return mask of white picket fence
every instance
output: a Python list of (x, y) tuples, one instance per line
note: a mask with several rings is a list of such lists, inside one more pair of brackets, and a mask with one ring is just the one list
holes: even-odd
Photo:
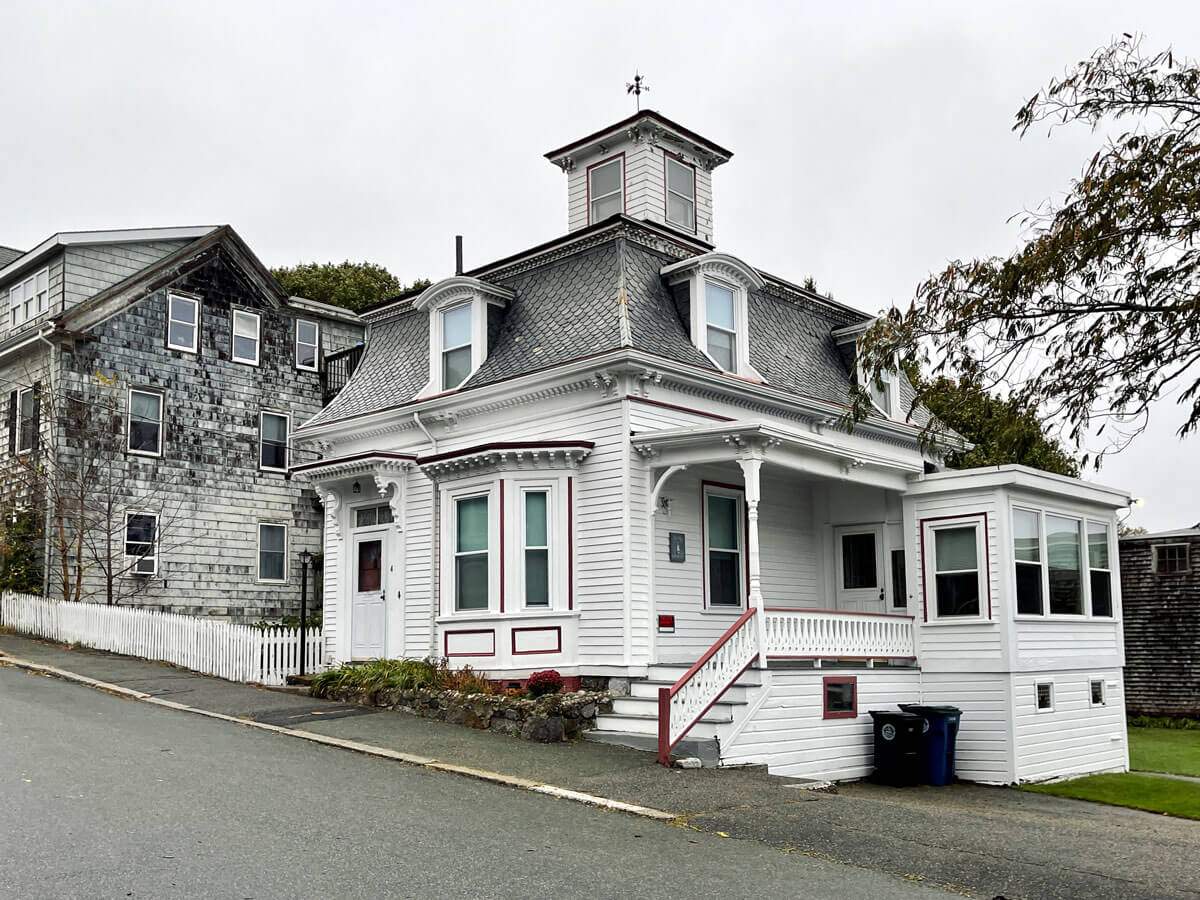
[[(95, 649), (171, 663), (204, 674), (217, 676), (233, 681), (274, 685), (284, 684), (287, 675), (299, 673), (299, 628), (271, 627), (263, 629), (204, 618), (100, 604), (65, 602), (5, 591), (0, 594), (0, 624), (18, 632), (64, 643), (76, 643)], [(323, 650), (322, 631), (311, 627), (306, 635), (306, 672), (319, 671)]]

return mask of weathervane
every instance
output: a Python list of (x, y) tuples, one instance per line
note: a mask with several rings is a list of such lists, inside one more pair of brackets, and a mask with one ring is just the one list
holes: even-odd
[(639, 74), (635, 69), (635, 77), (632, 83), (627, 83), (627, 94), (632, 94), (636, 97), (637, 109), (640, 113), (640, 95), (644, 92), (649, 92), (650, 88), (644, 82), (644, 77)]

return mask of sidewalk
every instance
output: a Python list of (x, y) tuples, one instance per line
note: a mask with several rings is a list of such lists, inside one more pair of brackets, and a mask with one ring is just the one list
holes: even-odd
[(759, 769), (667, 769), (657, 765), (652, 754), (605, 744), (538, 744), (389, 711), (374, 711), (195, 675), (161, 664), (0, 634), (0, 655), (57, 668), (195, 709), (309, 732), (591, 794), (670, 813), (678, 824), (949, 887), (973, 896), (1136, 898), (1200, 893), (1200, 873), (1194, 863), (1200, 841), (1200, 822), (1172, 819), (1134, 811), (1004, 789), (971, 786), (895, 789), (861, 783), (841, 786), (837, 794), (811, 793)]

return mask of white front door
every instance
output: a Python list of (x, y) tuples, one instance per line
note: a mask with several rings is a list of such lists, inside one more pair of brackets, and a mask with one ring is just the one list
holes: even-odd
[(353, 659), (379, 658), (383, 656), (386, 624), (386, 596), (385, 531), (356, 533), (353, 543), (353, 555), (351, 561), (352, 596), (351, 621), (351, 655)]
[(879, 613), (886, 613), (884, 581), (885, 573), (883, 554), (882, 526), (853, 526), (836, 528), (834, 536), (835, 564), (836, 608), (843, 611)]

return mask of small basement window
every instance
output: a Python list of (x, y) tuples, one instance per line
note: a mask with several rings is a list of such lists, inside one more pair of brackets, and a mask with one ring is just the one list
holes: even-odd
[(1054, 684), (1049, 682), (1035, 684), (1036, 707), (1038, 711), (1052, 711), (1054, 700)]
[(1094, 707), (1106, 705), (1105, 688), (1105, 682), (1101, 679), (1094, 679), (1090, 681), (1090, 704)]
[(852, 718), (857, 717), (857, 679), (853, 676), (832, 676), (823, 678), (823, 719)]
[(1189, 545), (1185, 543), (1156, 545), (1152, 547), (1152, 568), (1154, 573), (1160, 575), (1185, 573), (1189, 571)]

